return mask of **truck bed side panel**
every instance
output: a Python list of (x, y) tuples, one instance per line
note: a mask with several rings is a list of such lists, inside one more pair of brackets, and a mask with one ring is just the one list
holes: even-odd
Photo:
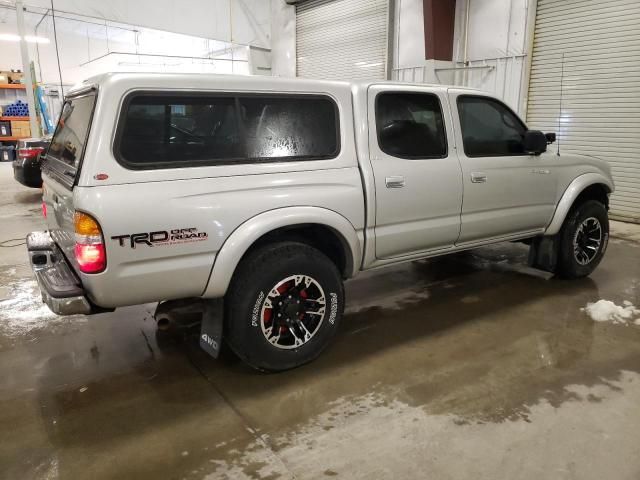
[(92, 215), (101, 223), (105, 239), (107, 255), (107, 269), (101, 274), (81, 275), (83, 284), (94, 302), (103, 307), (113, 307), (167, 299), (199, 296), (203, 294), (217, 252), (228, 237), (238, 226), (254, 216), (270, 210), (293, 206), (314, 206), (333, 210), (346, 218), (358, 233), (362, 231), (364, 224), (362, 186), (358, 167), (281, 174), (260, 175), (153, 182), (133, 185), (113, 185), (106, 187), (75, 187), (75, 207)]

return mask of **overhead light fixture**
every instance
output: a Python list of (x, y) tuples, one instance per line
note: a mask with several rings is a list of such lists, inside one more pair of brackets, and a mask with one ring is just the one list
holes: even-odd
[(46, 37), (35, 36), (31, 36), (27, 35), (26, 37), (25, 35), (25, 40), (30, 43), (33, 43), (46, 44), (50, 43), (50, 39)]
[[(28, 35), (23, 38), (29, 43), (35, 43), (46, 44), (51, 43), (49, 39), (45, 37), (35, 36), (30, 36)], [(0, 34), (0, 41), (20, 42), (20, 36), (13, 34)]]

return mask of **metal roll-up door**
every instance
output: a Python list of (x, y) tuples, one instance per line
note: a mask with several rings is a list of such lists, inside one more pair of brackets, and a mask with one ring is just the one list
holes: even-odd
[(612, 168), (616, 191), (611, 200), (611, 217), (640, 223), (640, 0), (538, 0), (527, 112), (527, 118), (531, 128), (558, 132), (561, 152), (593, 155), (608, 161)]
[(299, 77), (345, 80), (371, 79), (376, 80), (387, 79), (387, 69), (389, 0), (310, 0), (296, 5), (296, 37), (297, 73)]

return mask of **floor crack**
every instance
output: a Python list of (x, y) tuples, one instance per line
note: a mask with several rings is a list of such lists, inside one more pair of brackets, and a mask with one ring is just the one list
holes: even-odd
[(281, 457), (276, 452), (272, 444), (266, 436), (259, 434), (256, 429), (249, 420), (230, 400), (224, 393), (205, 373), (194, 360), (191, 355), (187, 351), (187, 358), (191, 364), (196, 370), (224, 401), (227, 405), (236, 415), (240, 420), (244, 426), (245, 430), (249, 432), (256, 442), (262, 446), (290, 476), (293, 480), (297, 479), (296, 475), (290, 469)]

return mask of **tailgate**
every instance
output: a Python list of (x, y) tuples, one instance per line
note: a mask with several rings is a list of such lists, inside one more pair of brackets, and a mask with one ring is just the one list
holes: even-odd
[(73, 188), (80, 170), (96, 99), (96, 92), (92, 90), (81, 94), (69, 97), (65, 101), (55, 132), (43, 161), (43, 198), (46, 208), (46, 220), (51, 237), (60, 248), (71, 263), (76, 268), (74, 252), (75, 242)]

